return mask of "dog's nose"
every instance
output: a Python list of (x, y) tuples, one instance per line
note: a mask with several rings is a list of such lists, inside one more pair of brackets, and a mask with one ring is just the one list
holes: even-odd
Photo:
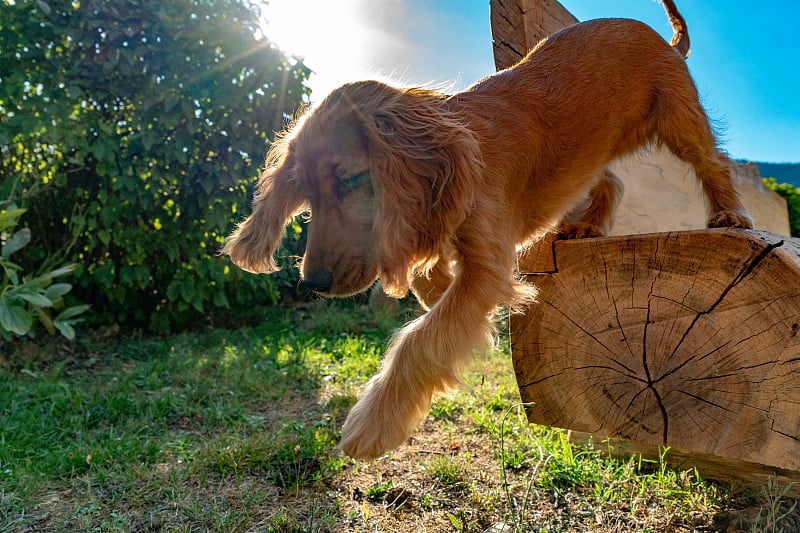
[(301, 287), (304, 289), (320, 293), (327, 293), (332, 289), (333, 277), (331, 272), (323, 270), (317, 270), (319, 271), (314, 271), (304, 276), (300, 283)]

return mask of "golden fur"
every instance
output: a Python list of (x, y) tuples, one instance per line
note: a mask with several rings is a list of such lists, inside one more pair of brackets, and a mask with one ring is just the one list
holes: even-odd
[(276, 270), (272, 255), (282, 238), (284, 225), (300, 212), (311, 211), (307, 247), (301, 270), (304, 283), (325, 296), (342, 296), (366, 290), (379, 277), (387, 294), (400, 297), (410, 288), (428, 312), (401, 329), (391, 340), (380, 372), (372, 378), (342, 427), (341, 450), (356, 458), (373, 458), (402, 444), (428, 410), (433, 392), (458, 383), (458, 371), (473, 352), (488, 349), (493, 339), (492, 317), (499, 305), (521, 308), (534, 300), (535, 289), (515, 278), (516, 251), (530, 241), (555, 227), (572, 236), (598, 236), (607, 230), (622, 188), (606, 164), (651, 142), (664, 144), (679, 157), (693, 164), (709, 205), (709, 226), (753, 226), (731, 184), (729, 159), (719, 151), (683, 58), (689, 51), (685, 24), (670, 0), (664, 3), (676, 32), (673, 49), (645, 24), (625, 19), (594, 20), (572, 26), (543, 41), (518, 64), (452, 96), (421, 88), (399, 89), (374, 81), (352, 83), (335, 90), (272, 145), (254, 202), (253, 212), (230, 237), (223, 249), (239, 267), (258, 273)]

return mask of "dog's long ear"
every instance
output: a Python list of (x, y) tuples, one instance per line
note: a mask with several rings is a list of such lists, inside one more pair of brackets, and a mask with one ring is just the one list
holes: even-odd
[(415, 269), (427, 269), (432, 267), (468, 213), (483, 172), (483, 162), (478, 141), (472, 131), (450, 107), (446, 96), (434, 91), (422, 89), (398, 89), (376, 82), (361, 82), (348, 87), (351, 100), (364, 125), (368, 141), (371, 172), (378, 200), (378, 210), (374, 230), (377, 241), (380, 279), (387, 293), (398, 297), (405, 294)]
[(266, 167), (259, 180), (253, 204), (252, 214), (244, 220), (228, 238), (221, 252), (228, 255), (234, 263), (242, 269), (256, 273), (268, 273), (280, 270), (273, 258), (274, 252), (281, 242), (286, 224), (296, 215), (307, 209), (307, 201), (301, 193), (294, 175), (294, 158), (287, 152), (288, 144), (283, 138), (273, 144), (268, 154)]

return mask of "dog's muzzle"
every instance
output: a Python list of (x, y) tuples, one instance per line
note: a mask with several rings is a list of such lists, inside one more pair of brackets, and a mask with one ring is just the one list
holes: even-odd
[(333, 276), (331, 272), (323, 270), (319, 270), (306, 274), (300, 282), (300, 286), (302, 289), (320, 293), (329, 293), (333, 284)]

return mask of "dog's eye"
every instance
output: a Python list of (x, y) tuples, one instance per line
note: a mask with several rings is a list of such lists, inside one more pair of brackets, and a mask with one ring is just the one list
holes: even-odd
[(363, 180), (369, 176), (369, 171), (365, 171), (345, 179), (339, 179), (339, 193), (343, 196), (352, 191), (356, 189), (363, 181)]

